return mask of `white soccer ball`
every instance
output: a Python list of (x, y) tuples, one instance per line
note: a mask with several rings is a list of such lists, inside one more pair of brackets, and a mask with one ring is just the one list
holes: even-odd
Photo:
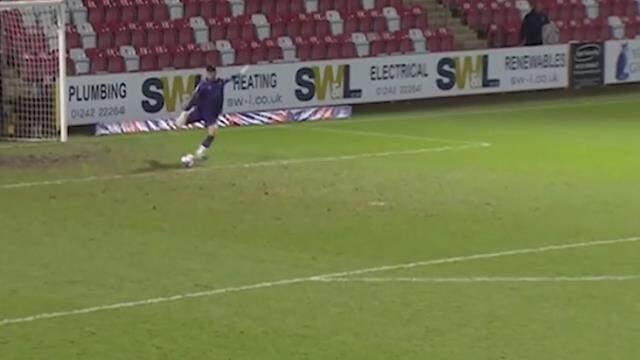
[(190, 154), (188, 154), (183, 156), (182, 155), (181, 161), (182, 165), (187, 168), (191, 168), (194, 164), (195, 163), (195, 159), (194, 155)]

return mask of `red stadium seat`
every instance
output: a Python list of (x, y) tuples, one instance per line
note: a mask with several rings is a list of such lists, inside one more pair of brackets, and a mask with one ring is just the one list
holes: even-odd
[(277, 40), (271, 39), (267, 39), (266, 41), (265, 39), (265, 44), (267, 51), (267, 60), (271, 62), (272, 62), (283, 59), (283, 53), (282, 48), (278, 45)]
[(126, 24), (137, 21), (137, 9), (132, 0), (119, 0), (121, 9), (120, 18), (117, 22), (122, 24)]
[[(343, 0), (346, 4), (347, 6), (347, 10), (351, 12), (358, 11), (362, 9), (363, 8), (363, 4), (361, 0)], [(336, 3), (336, 4), (341, 1), (341, 0), (337, 0)]]
[(427, 49), (431, 52), (437, 52), (441, 51), (441, 40), (437, 33), (430, 30), (431, 29), (427, 29), (423, 31), (427, 44)]
[(149, 48), (145, 47), (137, 48), (137, 53), (139, 57), (139, 67), (140, 71), (152, 71), (157, 70), (157, 57), (155, 53)]
[(311, 22), (309, 16), (301, 12), (296, 18), (295, 16), (289, 19), (287, 26), (287, 34), (292, 37), (298, 36), (302, 34), (302, 24)]
[(505, 46), (506, 41), (505, 40), (505, 36), (503, 27), (502, 27), (497, 24), (490, 24), (487, 30), (487, 38), (489, 46), (493, 48), (499, 48)]
[(360, 25), (358, 27), (360, 32), (366, 33), (374, 31), (373, 30), (373, 19), (369, 12), (363, 10), (359, 10), (356, 12), (356, 16)]
[(599, 16), (602, 17), (607, 17), (612, 15), (613, 11), (613, 6), (610, 0), (598, 0), (599, 10)]
[(570, 2), (572, 9), (572, 19), (579, 20), (581, 20), (587, 18), (586, 8), (583, 3), (579, 0), (570, 0)]
[(257, 34), (255, 26), (252, 22), (250, 18), (246, 18), (248, 19), (245, 19), (241, 26), (241, 31), (240, 38), (245, 41), (249, 41), (256, 40), (257, 38)]
[(306, 61), (311, 59), (311, 45), (306, 38), (299, 36), (297, 36), (293, 38), (294, 43), (296, 47), (296, 56), (302, 61)]
[(252, 64), (257, 64), (261, 62), (263, 62), (267, 60), (267, 49), (264, 45), (264, 44), (258, 41), (253, 41), (249, 43), (249, 45), (251, 49), (251, 58), (250, 60)]
[(349, 14), (345, 20), (344, 21), (344, 28), (343, 30), (345, 34), (351, 34), (355, 32), (359, 31), (359, 20), (356, 14)]
[(454, 38), (452, 33), (446, 28), (442, 27), (437, 30), (441, 43), (441, 50), (444, 51), (453, 51), (454, 49)]
[(104, 22), (108, 24), (113, 24), (117, 23), (121, 21), (121, 8), (119, 3), (117, 2), (111, 2), (110, 5), (105, 7), (104, 10)]
[(330, 24), (325, 15), (321, 13), (315, 13), (312, 15), (313, 19), (313, 23), (315, 28), (314, 31), (317, 37), (323, 37), (331, 34)]
[[(201, 3), (201, 1), (199, 0), (182, 0), (183, 6), (183, 12), (184, 18), (189, 19), (193, 17), (195, 17), (202, 16)], [(209, 18), (203, 16), (205, 18)]]
[(221, 21), (217, 19), (213, 18), (208, 18), (207, 22), (209, 29), (209, 40), (213, 42), (220, 40), (226, 39), (226, 25)]
[(108, 60), (107, 71), (110, 73), (121, 73), (126, 71), (126, 67), (124, 59), (121, 55), (117, 54), (111, 54), (108, 56)]
[(634, 16), (638, 15), (638, 3), (635, 1), (631, 0), (627, 2), (626, 9), (624, 13), (624, 16), (634, 17)]
[(608, 23), (608, 19), (603, 17), (599, 17), (594, 20), (596, 25), (598, 28), (598, 41), (606, 41), (611, 39), (612, 37), (612, 32), (611, 28)]
[[(270, 15), (275, 14), (276, 6), (276, 0), (262, 0), (261, 3), (261, 13), (265, 15)], [(283, 0), (279, 0), (277, 1), (281, 1)]]
[(75, 76), (76, 74), (75, 62), (71, 59), (72, 58), (67, 57), (66, 64), (66, 72), (67, 76)]
[(131, 31), (129, 25), (130, 24), (122, 24), (117, 26), (114, 30), (114, 46), (117, 47), (128, 45), (131, 45), (132, 41), (131, 35)]
[(174, 46), (178, 44), (178, 33), (173, 22), (168, 21), (164, 21), (159, 24), (159, 27), (162, 33), (162, 38), (161, 43), (169, 47)]
[[(323, 12), (323, 13), (329, 10), (337, 9), (336, 8), (334, 5), (334, 1), (332, 0), (321, 0), (319, 1), (318, 2), (318, 11)], [(342, 2), (342, 0), (338, 0), (341, 2)]]
[(478, 4), (474, 5), (470, 4), (464, 4), (463, 8), (463, 12), (466, 24), (472, 29), (477, 31), (481, 29), (481, 14), (484, 10), (484, 4)]
[(153, 15), (152, 16), (153, 21), (159, 22), (169, 20), (169, 12), (168, 8), (166, 4), (163, 0), (151, 0), (152, 8)]
[[(299, 34), (302, 36), (307, 37), (314, 36), (316, 33), (315, 20), (312, 18), (306, 18), (306, 19), (299, 21), (300, 26), (300, 30)], [(296, 34), (292, 34), (293, 36), (298, 35)]]
[(512, 47), (517, 46), (520, 44), (520, 25), (516, 26), (507, 26), (505, 30), (506, 42), (506, 46)]
[(244, 14), (250, 15), (260, 13), (261, 11), (261, 0), (245, 0), (244, 5), (245, 6), (244, 10)]
[(66, 45), (67, 49), (82, 48), (82, 43), (81, 38), (74, 25), (67, 25), (66, 28)]
[(169, 51), (167, 47), (161, 45), (153, 47), (153, 51), (154, 51), (157, 57), (157, 66), (159, 70), (171, 68), (173, 65), (173, 55)]
[(199, 16), (205, 19), (211, 19), (218, 18), (219, 16), (217, 10), (217, 2), (214, 0), (200, 0), (199, 9), (200, 9), (200, 13), (195, 15), (195, 16)]
[(98, 26), (103, 24), (104, 22), (105, 11), (104, 11), (103, 7), (99, 6), (97, 2), (93, 1), (88, 1), (86, 5), (87, 10), (88, 14), (88, 21), (94, 26)]
[[(296, 15), (305, 11), (303, 0), (277, 0), (276, 3), (274, 13), (281, 16), (291, 16)], [(330, 8), (323, 11), (322, 8), (322, 4), (327, 2), (321, 1), (319, 5), (321, 13), (327, 10), (331, 10)]]
[(556, 24), (558, 28), (559, 32), (559, 39), (560, 43), (566, 43), (570, 41), (571, 39), (572, 34), (571, 30), (568, 25), (568, 24), (563, 21), (556, 21)]
[(111, 25), (103, 25), (95, 29), (97, 38), (96, 43), (96, 47), (100, 49), (106, 49), (110, 48), (114, 46), (114, 33), (113, 29)]
[(219, 66), (221, 63), (221, 57), (219, 51), (215, 50), (206, 50), (208, 51), (203, 51), (204, 59), (204, 61), (206, 65)]
[(195, 37), (194, 32), (189, 22), (181, 19), (177, 20), (174, 20), (174, 25), (178, 33), (178, 43), (183, 44), (190, 44), (195, 42)]
[(271, 36), (274, 37), (278, 37), (288, 35), (287, 28), (288, 19), (282, 16), (273, 16), (271, 17), (270, 17), (269, 21), (271, 25)]
[(339, 41), (335, 38), (331, 36), (325, 36), (323, 40), (326, 45), (326, 59), (337, 59), (341, 57), (341, 45)]
[(349, 3), (348, 5), (347, 1), (341, 0), (335, 0), (333, 3), (332, 9), (338, 11), (341, 15), (343, 19), (345, 19), (347, 14), (352, 12), (349, 8)]
[(163, 44), (163, 33), (157, 23), (152, 22), (148, 22), (142, 25), (146, 33), (147, 37), (147, 46), (154, 47)]
[(232, 15), (231, 5), (229, 1), (225, 0), (215, 0), (216, 17), (221, 18), (227, 17), (231, 17), (233, 14)]
[(248, 43), (244, 42), (240, 42), (234, 47), (235, 51), (235, 64), (238, 65), (243, 65), (250, 64), (251, 62), (251, 49)]
[(147, 0), (135, 0), (134, 4), (136, 8), (137, 15), (137, 19), (138, 23), (143, 23), (148, 22), (153, 20), (153, 8), (151, 3)]
[(401, 36), (397, 37), (395, 35), (388, 32), (382, 32), (381, 36), (384, 42), (384, 52), (387, 54), (395, 54), (400, 52), (400, 42)]
[(385, 53), (385, 43), (378, 33), (370, 33), (366, 35), (369, 42), (369, 55), (372, 56), (377, 56)]
[(579, 41), (581, 42), (586, 40), (586, 36), (584, 28), (583, 23), (582, 21), (571, 20), (569, 23), (569, 27), (570, 27), (572, 33), (571, 36), (571, 40), (575, 41)]
[(176, 69), (184, 69), (189, 67), (189, 59), (192, 52), (183, 45), (176, 45), (174, 46), (168, 46), (168, 50), (172, 55), (172, 67)]
[(311, 60), (323, 60), (327, 59), (327, 45), (323, 40), (314, 36), (309, 39), (309, 43), (311, 44)]
[(373, 24), (373, 31), (378, 32), (383, 32), (388, 30), (386, 17), (378, 10), (371, 10), (368, 15), (372, 18)]
[(231, 18), (227, 17), (223, 19), (226, 26), (226, 37), (225, 39), (229, 41), (233, 44), (233, 43), (242, 40), (242, 35), (241, 37), (242, 32), (243, 22), (244, 18)]
[(201, 68), (205, 66), (205, 59), (203, 51), (196, 45), (195, 44), (191, 44), (186, 48), (192, 47), (190, 50), (189, 54), (187, 67), (190, 68)]
[(624, 12), (626, 9), (628, 0), (612, 0), (611, 3), (611, 15), (618, 16), (624, 16)]
[(399, 51), (404, 54), (409, 54), (414, 52), (415, 51), (414, 47), (413, 42), (409, 36), (409, 34), (405, 32), (398, 32), (395, 34), (396, 38), (399, 42)]
[(135, 47), (143, 47), (147, 46), (147, 33), (145, 29), (136, 23), (127, 24), (131, 34), (131, 45)]
[(105, 53), (101, 50), (91, 49), (97, 51), (86, 51), (87, 55), (90, 61), (90, 74), (102, 73), (107, 72), (108, 65), (108, 61)]
[(347, 39), (343, 39), (341, 47), (341, 57), (344, 58), (356, 58), (357, 56), (357, 51), (355, 45), (350, 38), (345, 38)]
[(551, 20), (561, 20), (560, 17), (560, 7), (557, 2), (558, 1), (550, 1), (545, 4), (544, 11)]
[(623, 19), (625, 26), (625, 37), (628, 38), (635, 38), (639, 33), (640, 35), (640, 20), (638, 17), (634, 16), (635, 17), (626, 17)]

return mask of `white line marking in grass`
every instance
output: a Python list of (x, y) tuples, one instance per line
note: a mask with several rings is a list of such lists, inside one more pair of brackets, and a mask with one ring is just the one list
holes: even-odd
[(119, 174), (99, 176), (93, 176), (78, 178), (69, 178), (54, 180), (49, 180), (30, 182), (23, 182), (0, 185), (0, 190), (37, 187), (55, 185), (71, 184), (124, 179), (155, 176), (160, 176), (168, 174), (188, 174), (198, 172), (207, 172), (225, 169), (235, 169), (282, 166), (311, 163), (333, 162), (384, 157), (406, 155), (412, 155), (436, 152), (455, 151), (487, 147), (491, 145), (490, 143), (475, 143), (466, 145), (423, 148), (410, 150), (364, 153), (346, 155), (277, 160), (233, 164), (189, 169), (178, 169), (173, 171), (157, 172), (150, 172), (127, 174)]
[(321, 282), (353, 282), (376, 283), (387, 283), (391, 282), (406, 283), (493, 283), (500, 282), (519, 283), (542, 282), (590, 282), (619, 281), (640, 280), (640, 275), (601, 275), (597, 276), (564, 276), (542, 277), (535, 277), (531, 276), (527, 277), (398, 277), (384, 278), (386, 277), (374, 278), (367, 277), (365, 278), (350, 277), (332, 278), (320, 278), (313, 281)]
[(632, 243), (640, 241), (640, 236), (625, 238), (575, 243), (552, 245), (535, 248), (529, 248), (446, 258), (360, 269), (351, 271), (332, 273), (267, 282), (263, 282), (250, 285), (221, 288), (198, 292), (173, 295), (136, 301), (124, 302), (107, 305), (97, 306), (65, 311), (46, 313), (23, 317), (8, 318), (0, 320), (0, 327), (14, 324), (31, 322), (39, 320), (50, 319), (100, 312), (104, 311), (138, 307), (162, 303), (174, 302), (194, 298), (199, 298), (231, 293), (296, 284), (307, 282), (329, 281), (361, 274), (436, 265), (518, 255), (540, 253), (570, 249), (618, 244), (623, 243)]
[(369, 206), (378, 207), (383, 207), (387, 205), (387, 203), (383, 201), (370, 201), (369, 204)]
[(478, 141), (455, 140), (451, 139), (437, 138), (421, 136), (392, 133), (385, 133), (365, 131), (340, 129), (321, 127), (316, 126), (314, 127), (306, 127), (301, 130), (337, 133), (350, 134), (362, 136), (394, 138), (435, 142), (442, 142), (458, 144), (486, 144), (483, 146), (489, 146), (489, 143)]
[[(562, 100), (529, 101), (499, 105), (491, 104), (488, 109), (479, 104), (477, 108), (451, 110), (447, 109), (431, 111), (410, 111), (405, 113), (393, 115), (394, 120), (425, 119), (471, 115), (495, 114), (516, 112), (579, 107), (594, 105), (605, 105), (629, 102), (637, 99), (637, 93), (627, 95), (616, 95), (597, 98), (592, 98), (573, 100), (569, 102)], [(390, 114), (381, 114), (379, 118), (372, 118), (370, 114), (364, 119), (360, 119), (356, 116), (351, 120), (319, 121), (312, 123), (329, 125), (342, 124), (351, 124), (382, 121), (394, 121), (389, 119)], [(29, 142), (25, 143), (21, 142), (0, 144), (0, 149), (12, 149), (17, 148), (40, 147), (52, 145), (57, 146), (64, 146), (63, 143), (52, 141), (33, 143)], [(261, 125), (257, 126), (229, 127), (224, 130), (238, 130), (242, 131), (253, 130), (266, 130), (291, 127), (297, 124), (288, 123), (266, 126)], [(103, 141), (105, 138), (93, 137), (84, 137), (82, 138), (71, 138), (70, 143), (87, 143)], [(131, 134), (108, 137), (110, 141), (126, 140), (140, 137)], [(180, 134), (185, 131), (171, 131), (154, 133), (167, 135)], [(147, 136), (152, 134), (143, 133)]]
[(536, 248), (529, 248), (490, 253), (486, 253), (467, 256), (454, 257), (416, 262), (394, 265), (384, 266), (359, 270), (350, 271), (319, 277), (317, 278), (344, 277), (349, 277), (369, 273), (406, 269), (443, 264), (455, 263), (476, 260), (519, 255), (539, 253), (586, 247), (609, 245), (621, 243), (640, 242), (640, 236), (634, 237), (609, 240), (604, 240), (556, 245), (552, 245)]

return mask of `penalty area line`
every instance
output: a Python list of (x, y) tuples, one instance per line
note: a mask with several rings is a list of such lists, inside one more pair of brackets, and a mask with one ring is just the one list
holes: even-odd
[(560, 282), (608, 282), (621, 281), (640, 280), (640, 275), (595, 275), (593, 276), (549, 276), (545, 277), (537, 276), (508, 276), (480, 277), (476, 276), (470, 277), (381, 277), (377, 278), (367, 277), (360, 278), (354, 277), (322, 278), (313, 280), (318, 282), (375, 283), (537, 283)]
[(157, 304), (182, 301), (188, 299), (209, 297), (218, 295), (291, 285), (300, 283), (313, 282), (331, 281), (361, 274), (438, 265), (439, 264), (455, 263), (527, 254), (533, 254), (572, 249), (628, 243), (635, 243), (640, 241), (640, 236), (623, 238), (552, 245), (534, 248), (526, 248), (511, 250), (445, 258), (366, 268), (343, 272), (323, 274), (314, 276), (293, 278), (275, 281), (263, 282), (247, 285), (214, 289), (198, 292), (179, 294), (148, 299), (81, 308), (73, 310), (50, 312), (21, 317), (13, 317), (0, 319), (0, 327), (14, 324), (34, 322), (34, 321), (68, 317), (107, 311), (112, 311), (129, 308), (133, 308)]
[(146, 177), (167, 175), (188, 174), (203, 172), (209, 172), (218, 170), (252, 168), (282, 166), (312, 163), (334, 162), (405, 155), (413, 155), (429, 153), (466, 150), (476, 148), (484, 148), (492, 145), (484, 142), (463, 145), (451, 146), (432, 147), (409, 150), (364, 153), (319, 157), (313, 157), (262, 161), (258, 162), (238, 163), (223, 165), (190, 169), (179, 169), (171, 171), (161, 172), (150, 172), (96, 176), (83, 177), (79, 178), (68, 178), (53, 180), (49, 180), (30, 182), (23, 182), (4, 184), (0, 185), (0, 190), (27, 188), (58, 185), (84, 183)]

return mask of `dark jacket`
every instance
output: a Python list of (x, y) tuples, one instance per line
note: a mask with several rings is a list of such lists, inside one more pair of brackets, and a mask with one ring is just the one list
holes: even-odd
[(526, 46), (535, 46), (543, 44), (542, 30), (545, 25), (549, 24), (549, 18), (544, 13), (536, 11), (535, 9), (532, 9), (525, 17), (522, 23), (521, 28), (521, 39)]

